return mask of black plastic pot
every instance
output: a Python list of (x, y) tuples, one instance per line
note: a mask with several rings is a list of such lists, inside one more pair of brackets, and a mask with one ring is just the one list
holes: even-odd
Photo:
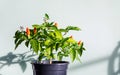
[(68, 62), (66, 61), (53, 61), (52, 64), (48, 64), (34, 63), (36, 62), (32, 63), (33, 71), (33, 75), (67, 75)]

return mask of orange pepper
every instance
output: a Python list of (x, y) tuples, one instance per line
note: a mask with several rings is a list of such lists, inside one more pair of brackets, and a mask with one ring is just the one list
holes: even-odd
[(58, 27), (58, 23), (55, 23), (54, 26)]
[(27, 26), (26, 31), (27, 36), (31, 35), (30, 34), (30, 30)]
[(73, 36), (71, 34), (70, 38), (73, 39)]

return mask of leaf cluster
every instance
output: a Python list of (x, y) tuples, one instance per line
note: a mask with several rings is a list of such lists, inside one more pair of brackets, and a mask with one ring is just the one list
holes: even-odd
[[(84, 46), (83, 48), (83, 43), (82, 41), (79, 45), (77, 41), (70, 37), (66, 37), (63, 35), (66, 35), (70, 30), (79, 31), (80, 29), (80, 28), (72, 26), (68, 26), (65, 28), (59, 28), (56, 26), (55, 26), (54, 22), (48, 22), (49, 18), (48, 14), (45, 14), (44, 18), (44, 22), (41, 24), (36, 24), (32, 25), (33, 28), (28, 30), (30, 30), (30, 35), (27, 35), (27, 32), (23, 30), (22, 31), (18, 30), (16, 31), (14, 36), (15, 40), (14, 39), (15, 46), (15, 50), (21, 43), (25, 43), (25, 46), (29, 48), (35, 53), (38, 55), (38, 60), (41, 61), (44, 59), (49, 60), (55, 59), (62, 60), (63, 57), (70, 57), (73, 62), (75, 59), (80, 60), (80, 58), (82, 54), (83, 50), (85, 50)], [(36, 32), (34, 31), (36, 28)]]

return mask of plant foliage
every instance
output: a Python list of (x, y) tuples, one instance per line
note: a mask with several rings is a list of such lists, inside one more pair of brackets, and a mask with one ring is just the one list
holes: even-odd
[(85, 51), (85, 48), (83, 46), (83, 42), (80, 41), (78, 42), (72, 38), (72, 36), (65, 37), (65, 36), (68, 32), (72, 30), (77, 31), (81, 30), (80, 29), (80, 28), (72, 26), (68, 26), (65, 28), (58, 28), (58, 24), (53, 22), (49, 22), (47, 21), (51, 18), (49, 18), (48, 14), (45, 14), (44, 18), (44, 22), (41, 24), (35, 24), (31, 26), (34, 28), (29, 29), (27, 26), (26, 30), (21, 29), (16, 31), (14, 36), (15, 40), (14, 39), (15, 45), (15, 50), (21, 43), (25, 43), (25, 46), (30, 48), (35, 53), (38, 55), (38, 60), (40, 61), (44, 59), (49, 60), (55, 59), (62, 60), (63, 57), (70, 57), (73, 62), (75, 59), (79, 59), (81, 56), (84, 49)]

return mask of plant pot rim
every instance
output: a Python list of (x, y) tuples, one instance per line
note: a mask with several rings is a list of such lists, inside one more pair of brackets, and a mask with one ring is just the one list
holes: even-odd
[(41, 63), (36, 61), (32, 61), (31, 64), (35, 64), (44, 65), (60, 65), (69, 64), (69, 62), (67, 61), (52, 61), (52, 64), (48, 63)]

